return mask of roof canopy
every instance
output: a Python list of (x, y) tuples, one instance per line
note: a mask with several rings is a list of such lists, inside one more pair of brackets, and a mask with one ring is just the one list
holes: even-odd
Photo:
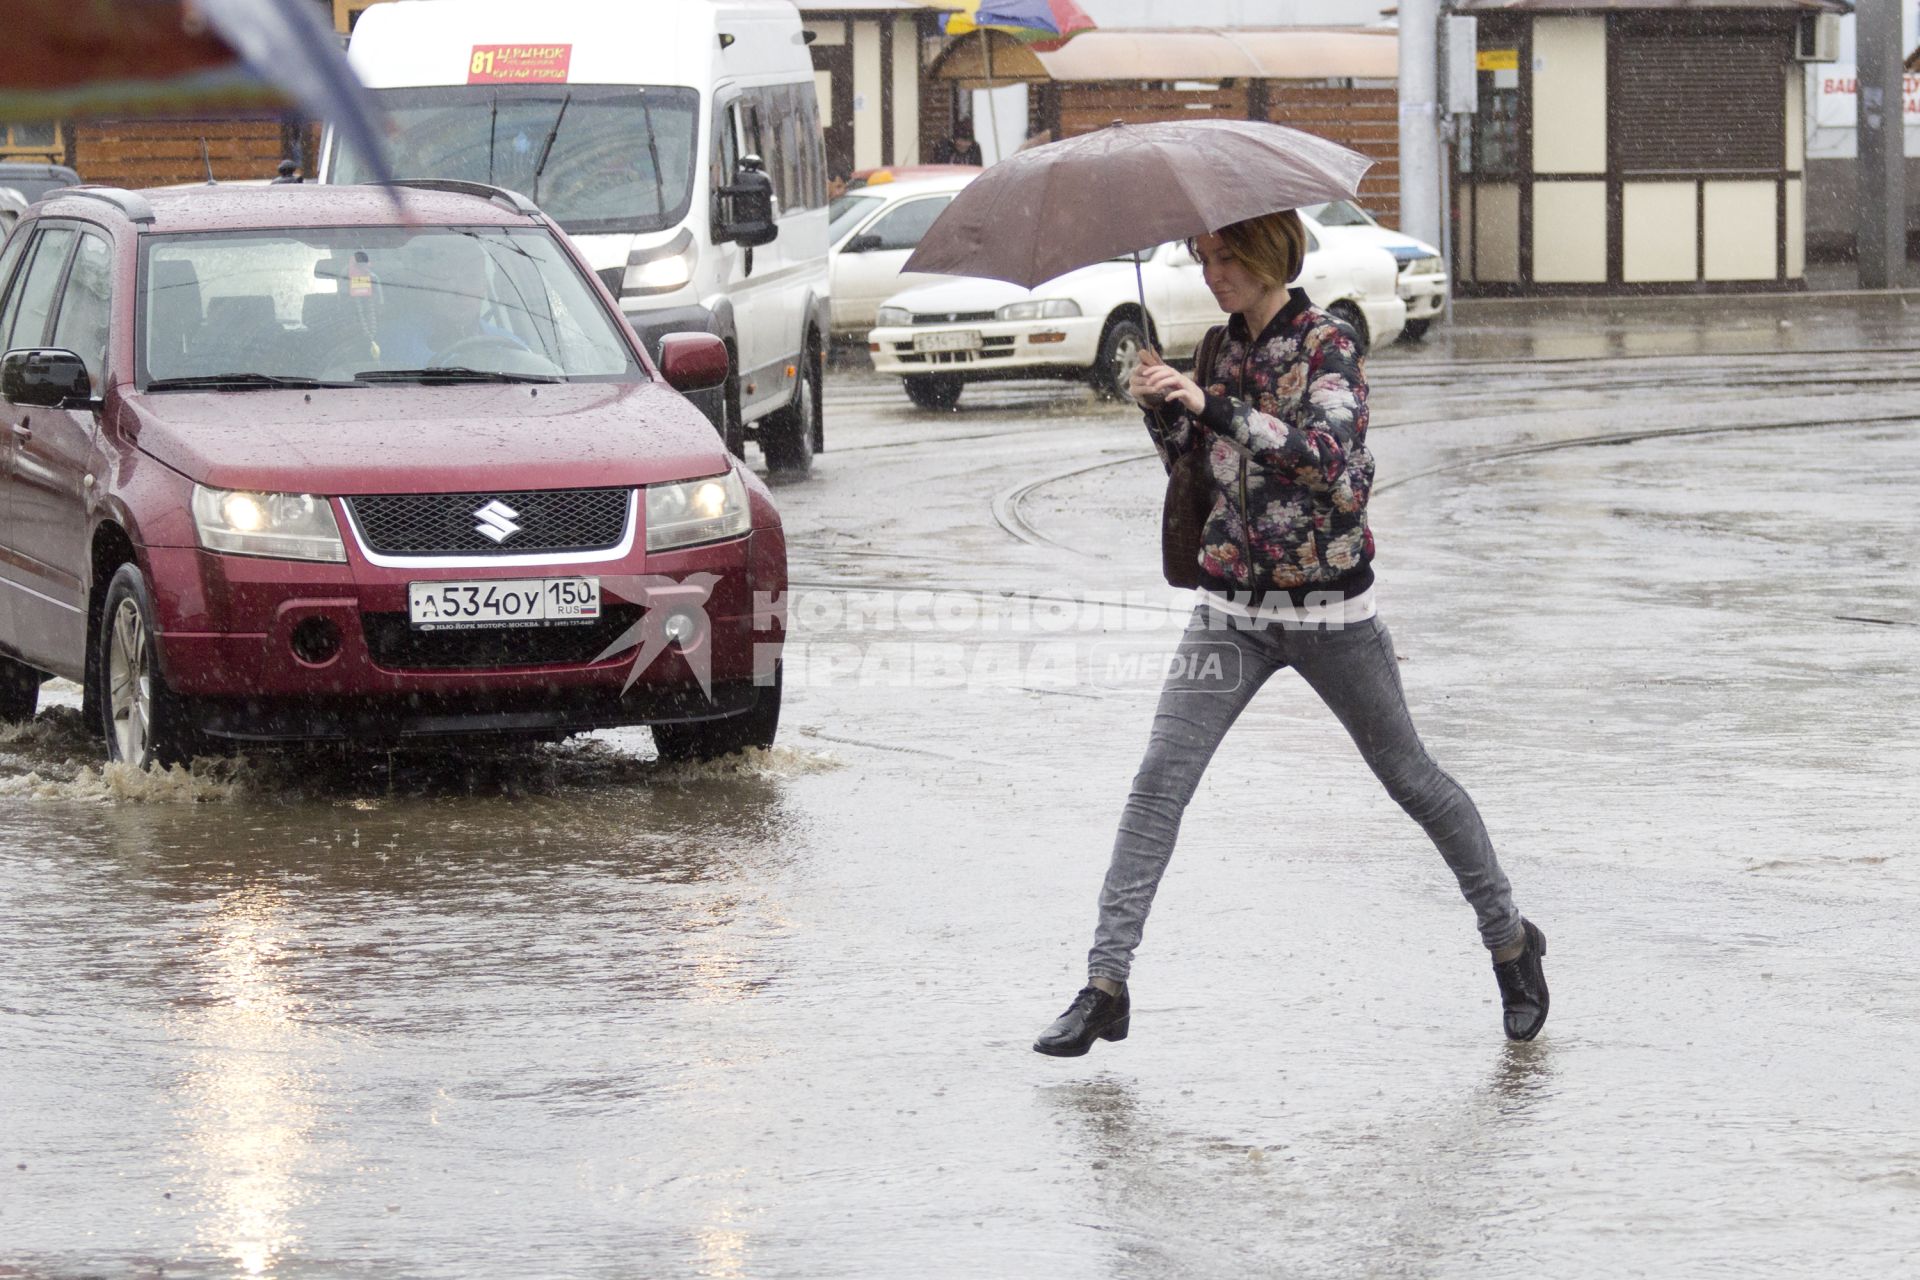
[(1042, 52), (996, 33), (986, 41), (970, 35), (953, 39), (929, 68), (928, 76), (974, 88), (1023, 81), (1090, 82), (1249, 79), (1394, 79), (1397, 75), (1397, 34), (1392, 28), (1323, 28), (1287, 27), (1264, 29), (1230, 28), (1111, 29), (1082, 32), (1052, 51)]

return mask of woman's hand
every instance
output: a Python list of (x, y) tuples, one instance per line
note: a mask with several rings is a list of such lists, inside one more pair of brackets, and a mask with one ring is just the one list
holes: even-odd
[(1129, 392), (1139, 402), (1149, 407), (1157, 407), (1163, 404), (1177, 404), (1197, 415), (1205, 409), (1205, 394), (1195, 382), (1168, 365), (1151, 348), (1143, 348), (1139, 362), (1129, 380)]

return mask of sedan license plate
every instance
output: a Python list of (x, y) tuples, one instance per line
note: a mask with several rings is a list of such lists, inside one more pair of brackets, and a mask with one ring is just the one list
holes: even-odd
[(414, 582), (409, 584), (409, 612), (412, 628), (423, 631), (471, 629), (486, 627), (519, 627), (588, 622), (600, 618), (600, 586), (597, 578), (552, 578), (542, 579)]
[(945, 351), (976, 350), (982, 348), (982, 334), (978, 331), (948, 331), (915, 335), (914, 350), (919, 351)]

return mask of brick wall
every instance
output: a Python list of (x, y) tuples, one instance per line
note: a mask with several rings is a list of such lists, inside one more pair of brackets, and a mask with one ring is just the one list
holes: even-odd
[(203, 119), (195, 120), (79, 120), (72, 124), (74, 166), (85, 181), (135, 189), (205, 181), (208, 167), (202, 156), (203, 137), (214, 176), (219, 180), (272, 179), (281, 159), (290, 156), (281, 122), (275, 119)]
[(1361, 184), (1362, 203), (1388, 226), (1397, 225), (1399, 210), (1397, 87), (1356, 87), (1295, 81), (1267, 81), (1254, 84), (1227, 82), (1214, 89), (1187, 91), (1118, 83), (1060, 83), (1048, 87), (1058, 96), (1061, 136), (1074, 136), (1102, 128), (1117, 119), (1132, 123), (1211, 118), (1257, 118), (1264, 107), (1265, 119), (1324, 137), (1370, 156), (1376, 162)]

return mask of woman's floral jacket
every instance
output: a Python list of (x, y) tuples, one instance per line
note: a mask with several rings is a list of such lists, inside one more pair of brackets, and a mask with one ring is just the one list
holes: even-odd
[(1311, 305), (1303, 291), (1293, 289), (1289, 301), (1254, 342), (1241, 315), (1232, 315), (1210, 370), (1195, 371), (1207, 378), (1205, 411), (1195, 416), (1179, 405), (1163, 406), (1156, 415), (1167, 463), (1191, 448), (1206, 448), (1217, 495), (1203, 534), (1201, 573), (1222, 590), (1362, 591), (1371, 584), (1374, 546), (1365, 511), (1375, 467), (1365, 443), (1368, 414), (1364, 363), (1350, 326)]

